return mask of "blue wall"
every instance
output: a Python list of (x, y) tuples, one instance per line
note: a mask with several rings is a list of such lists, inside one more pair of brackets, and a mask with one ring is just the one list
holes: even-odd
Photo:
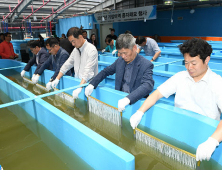
[[(171, 26), (171, 16), (172, 10), (166, 11), (157, 11), (157, 19), (153, 20), (147, 20), (146, 22), (142, 21), (122, 22), (113, 23), (113, 27), (117, 36), (122, 33), (123, 33), (127, 30), (130, 30), (134, 36), (152, 36), (155, 34), (162, 36), (189, 36), (212, 37), (222, 37), (222, 7), (211, 7), (207, 8), (195, 8), (195, 12), (192, 14), (190, 14), (190, 9), (174, 10), (173, 19), (173, 23)], [(92, 29), (92, 23), (89, 27), (89, 22), (95, 22), (93, 15), (85, 16), (76, 17), (65, 19), (60, 19), (58, 24), (56, 24), (56, 34), (60, 37), (62, 33), (66, 34), (69, 28), (75, 26), (80, 27), (81, 23), (84, 27), (84, 29)], [(98, 40), (100, 39), (99, 32), (100, 34), (99, 23), (94, 26), (98, 29)], [(183, 17), (183, 20), (178, 20), (177, 17)], [(98, 42), (98, 49), (100, 46), (100, 42)]]
[[(87, 15), (89, 16), (81, 16), (69, 18), (61, 19), (59, 19), (58, 23), (56, 25), (56, 35), (60, 38), (63, 33), (66, 34), (67, 34), (67, 31), (72, 27), (79, 27), (79, 29), (82, 24), (84, 30), (85, 29), (93, 29), (92, 22), (93, 24), (93, 16), (91, 15)], [(91, 23), (91, 25), (88, 24)]]
[[(172, 11), (157, 11), (157, 20), (147, 20), (146, 22), (142, 21), (124, 22), (114, 23), (113, 26), (116, 31), (116, 35), (123, 33), (127, 30), (130, 30), (134, 36), (142, 35), (143, 36), (152, 36), (155, 34), (162, 36), (201, 36), (205, 37), (207, 36), (218, 37), (222, 36), (222, 7), (212, 7), (208, 8), (196, 8), (194, 13), (190, 15), (190, 9), (174, 10), (173, 20), (173, 24), (171, 26), (171, 15)], [(178, 17), (183, 17), (183, 20), (177, 20)]]

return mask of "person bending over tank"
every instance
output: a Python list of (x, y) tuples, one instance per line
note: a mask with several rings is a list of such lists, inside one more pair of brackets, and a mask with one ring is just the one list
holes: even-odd
[[(188, 40), (179, 46), (180, 50), (184, 57), (185, 63), (186, 71), (182, 71), (177, 73), (161, 85), (147, 98), (143, 104), (136, 113), (132, 115), (130, 119), (130, 123), (133, 129), (135, 129), (141, 120), (145, 112), (157, 102), (160, 98), (164, 97), (168, 98), (170, 95), (175, 94), (175, 107), (177, 107), (198, 113), (216, 120), (220, 120), (220, 116), (222, 108), (222, 78), (211, 70), (208, 65), (212, 51), (211, 46), (205, 41), (201, 39), (193, 38), (190, 40)], [(207, 141), (200, 145), (199, 145), (196, 153), (196, 157), (197, 161), (207, 159), (208, 161), (216, 147), (222, 139), (222, 123), (220, 122), (217, 129), (213, 135), (209, 137)]]
[(137, 44), (139, 45), (138, 52), (137, 50), (138, 53), (143, 49), (145, 53), (146, 56), (152, 56), (154, 57), (150, 60), (153, 62), (154, 61), (160, 56), (161, 52), (161, 51), (158, 45), (154, 39), (150, 38), (146, 38), (142, 36), (139, 36), (138, 38), (137, 36), (136, 43)]
[(102, 50), (102, 54), (103, 53), (106, 51), (108, 51), (112, 53), (113, 56), (117, 51), (116, 48), (116, 40), (112, 39), (108, 37), (105, 39), (105, 44), (106, 42), (107, 46), (106, 48)]
[(27, 46), (29, 47), (31, 51), (34, 55), (32, 59), (30, 60), (29, 61), (22, 72), (21, 71), (21, 76), (24, 77), (25, 73), (25, 72), (30, 70), (31, 66), (36, 65), (37, 67), (34, 73), (35, 74), (39, 73), (38, 72), (38, 71), (45, 61), (49, 58), (49, 54), (46, 50), (45, 48), (41, 47), (40, 42), (37, 40), (32, 40), (28, 42)]
[[(60, 48), (59, 43), (57, 39), (55, 38), (50, 38), (46, 40), (46, 47), (51, 55), (50, 56), (46, 62), (44, 62), (44, 63), (37, 72), (37, 74), (34, 74), (32, 78), (32, 81), (36, 84), (38, 81), (41, 74), (43, 73), (45, 69), (50, 68), (51, 64), (52, 65), (52, 69), (54, 72), (54, 73), (50, 80), (49, 79), (49, 83), (47, 83), (46, 87), (49, 91), (49, 88), (47, 88), (52, 81), (55, 80), (55, 79), (58, 74), (60, 69), (65, 62), (69, 57), (69, 56), (68, 52), (61, 47)], [(71, 76), (71, 72), (69, 69), (66, 74), (70, 76)]]
[(153, 75), (153, 64), (148, 60), (143, 57), (136, 52), (137, 48), (134, 38), (131, 34), (122, 34), (117, 38), (116, 45), (117, 49), (120, 57), (111, 65), (107, 67), (98, 74), (90, 83), (85, 90), (85, 95), (88, 97), (103, 79), (105, 79), (107, 76), (115, 74), (115, 89), (123, 92), (130, 93), (126, 97), (118, 101), (118, 109), (120, 112), (123, 111), (128, 104), (132, 104), (144, 97), (148, 96), (151, 91), (153, 90), (154, 82), (152, 75)]
[[(50, 84), (49, 83), (48, 88), (55, 88), (58, 84), (61, 77), (69, 70), (74, 67), (75, 78), (77, 78), (81, 79), (80, 85), (81, 84), (83, 84), (87, 82), (93, 78), (97, 73), (98, 75), (98, 52), (95, 46), (87, 41), (82, 35), (82, 30), (77, 27), (73, 27), (68, 30), (67, 35), (67, 36), (69, 40), (75, 48), (74, 49), (71, 54), (69, 58), (64, 64), (61, 68), (59, 73), (55, 80)], [(79, 93), (81, 92), (82, 88), (79, 88), (73, 91), (73, 97), (74, 99), (78, 98)]]

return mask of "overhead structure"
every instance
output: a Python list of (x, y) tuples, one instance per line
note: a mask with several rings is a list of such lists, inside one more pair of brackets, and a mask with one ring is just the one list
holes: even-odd
[(33, 10), (33, 5), (32, 8), (32, 13), (26, 17), (22, 17), (24, 18), (23, 21), (27, 19), (32, 15), (35, 13), (44, 6), (48, 4), (51, 0), (48, 0), (48, 1), (44, 3), (44, 2), (43, 0), (43, 5), (38, 8), (34, 11)]
[(91, 14), (96, 12), (100, 12), (103, 10), (117, 10), (133, 8), (145, 6), (156, 5), (158, 10), (169, 10), (172, 8), (169, 2), (173, 2), (174, 6), (174, 9), (183, 9), (181, 8), (195, 9), (196, 7), (219, 6), (222, 4), (222, 0), (217, 0), (213, 1), (207, 0), (137, 0), (139, 1), (131, 0), (0, 0), (0, 21), (8, 22), (9, 23), (16, 22), (20, 23), (25, 20), (31, 20), (31, 22), (38, 22), (46, 20), (51, 21), (57, 19), (66, 18), (75, 16), (80, 15), (86, 15)]
[(22, 2), (21, 0), (19, 4), (18, 2), (18, 6), (12, 14), (11, 17), (11, 22), (14, 22), (15, 19), (19, 17), (24, 10), (32, 3), (32, 0), (22, 0)]
[(31, 22), (38, 22), (46, 20), (51, 21), (54, 19), (58, 19), (62, 18), (73, 17), (73, 15), (81, 13), (85, 14), (93, 8), (99, 5), (106, 0), (7, 0), (9, 1), (4, 0), (0, 0), (0, 21), (4, 21), (4, 23), (7, 18), (7, 22), (21, 22), (25, 20), (31, 20)]
[(73, 1), (70, 0), (68, 4), (67, 3), (63, 3), (65, 4), (59, 8), (59, 9), (54, 12), (53, 10), (52, 13), (52, 14), (42, 20), (46, 20), (46, 19), (50, 21), (51, 21), (56, 17), (66, 10), (70, 7), (76, 4), (80, 1), (82, 0), (71, 0)]

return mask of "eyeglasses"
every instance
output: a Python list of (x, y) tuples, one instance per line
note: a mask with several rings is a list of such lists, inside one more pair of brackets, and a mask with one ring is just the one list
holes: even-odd
[(55, 45), (53, 46), (49, 49), (48, 48), (49, 53), (52, 49), (53, 47), (54, 49)]

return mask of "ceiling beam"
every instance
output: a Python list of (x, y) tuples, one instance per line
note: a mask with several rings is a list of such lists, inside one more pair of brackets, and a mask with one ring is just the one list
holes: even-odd
[(82, 0), (75, 0), (71, 1), (68, 5), (67, 3), (66, 6), (61, 7), (58, 9), (57, 9), (55, 13), (51, 15), (47, 18), (50, 22), (51, 21), (59, 15), (63, 13), (61, 12), (63, 12), (72, 6), (76, 4), (80, 1)]
[[(102, 2), (98, 5), (94, 7), (91, 8), (90, 11), (99, 10), (104, 9), (102, 8), (107, 8), (109, 6), (113, 5), (113, 0), (102, 0)], [(115, 4), (116, 3), (118, 3), (124, 1), (122, 0), (116, 0)]]
[(32, 3), (32, 0), (24, 0), (15, 11), (12, 15), (11, 18), (11, 22), (12, 22), (18, 17), (19, 17), (23, 10), (25, 10), (27, 7), (28, 6)]

